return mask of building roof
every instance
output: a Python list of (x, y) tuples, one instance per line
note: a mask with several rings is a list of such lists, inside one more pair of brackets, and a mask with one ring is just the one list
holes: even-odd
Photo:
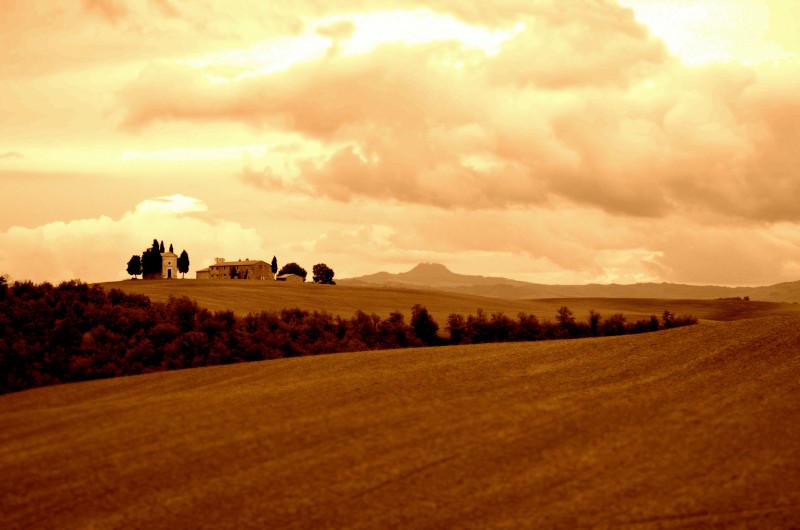
[(279, 280), (293, 278), (297, 278), (304, 281), (303, 277), (299, 275), (292, 273), (287, 273), (280, 275), (276, 276), (276, 279)]
[(210, 265), (210, 268), (224, 266), (241, 266), (254, 265), (260, 263), (267, 264), (262, 260), (240, 260), (238, 261), (229, 261), (217, 263)]
[(194, 272), (210, 272), (210, 268), (208, 267), (203, 269), (197, 270)]

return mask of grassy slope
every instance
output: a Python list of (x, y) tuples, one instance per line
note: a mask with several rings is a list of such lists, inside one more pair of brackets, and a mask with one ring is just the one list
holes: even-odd
[(359, 309), (385, 317), (392, 311), (400, 311), (408, 317), (412, 306), (418, 303), (425, 305), (441, 327), (445, 327), (449, 313), (473, 314), (481, 307), (487, 314), (503, 312), (514, 318), (519, 312), (534, 313), (541, 319), (553, 320), (557, 309), (565, 304), (571, 308), (579, 320), (585, 320), (591, 308), (606, 316), (620, 311), (632, 320), (647, 317), (652, 314), (659, 315), (666, 309), (678, 314), (691, 314), (702, 319), (725, 320), (794, 313), (800, 312), (800, 305), (765, 302), (752, 302), (709, 300), (684, 301), (680, 300), (613, 299), (606, 298), (582, 299), (510, 300), (427, 290), (373, 287), (330, 286), (311, 284), (290, 284), (278, 282), (194, 280), (177, 281), (124, 281), (102, 284), (132, 293), (145, 294), (154, 300), (165, 301), (171, 296), (189, 296), (203, 306), (213, 310), (231, 309), (240, 315), (263, 310), (279, 310), (286, 307), (298, 307), (308, 310), (318, 310), (349, 317)]
[(568, 528), (617, 525), (639, 528), (740, 524), (747, 527), (788, 528), (800, 518), (800, 316), (701, 325), (645, 335), (566, 341), (356, 353), (180, 371), (38, 389), (0, 397), (0, 528), (519, 528)]

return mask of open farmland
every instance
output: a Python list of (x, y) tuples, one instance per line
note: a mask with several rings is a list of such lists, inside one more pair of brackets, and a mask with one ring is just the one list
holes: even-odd
[(800, 517), (800, 316), (713, 323), (642, 335), (579, 340), (367, 352), (290, 359), (178, 371), (43, 388), (0, 396), (0, 528), (554, 528), (615, 527), (638, 528), (715, 527), (794, 528)]
[(480, 308), (488, 314), (502, 312), (512, 317), (521, 312), (552, 320), (558, 308), (565, 305), (572, 309), (577, 319), (585, 321), (591, 308), (606, 316), (621, 312), (630, 320), (646, 318), (653, 314), (658, 315), (667, 309), (676, 314), (691, 314), (701, 319), (712, 320), (727, 320), (791, 314), (800, 314), (800, 305), (780, 303), (731, 300), (670, 300), (595, 298), (575, 298), (528, 300), (501, 299), (421, 289), (317, 285), (312, 283), (294, 284), (281, 282), (201, 280), (159, 281), (130, 280), (100, 284), (108, 288), (117, 288), (129, 293), (143, 294), (155, 301), (165, 301), (171, 296), (186, 296), (197, 301), (201, 306), (211, 310), (231, 309), (240, 316), (264, 310), (278, 311), (289, 306), (311, 311), (323, 311), (348, 318), (359, 310), (369, 313), (373, 312), (385, 319), (391, 311), (399, 311), (408, 317), (411, 307), (418, 303), (424, 305), (443, 328), (450, 313), (473, 314)]

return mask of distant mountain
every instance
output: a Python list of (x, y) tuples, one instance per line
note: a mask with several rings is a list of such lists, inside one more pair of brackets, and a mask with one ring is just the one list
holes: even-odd
[(800, 281), (783, 283), (770, 286), (744, 287), (701, 286), (665, 283), (559, 285), (538, 284), (499, 277), (490, 277), (478, 275), (465, 275), (452, 272), (445, 265), (433, 263), (420, 263), (409, 271), (401, 273), (380, 272), (355, 278), (336, 280), (343, 285), (431, 289), (482, 296), (511, 299), (556, 298), (640, 298), (663, 299), (710, 299), (747, 296), (752, 300), (778, 302), (800, 302)]
[(408, 272), (396, 273), (381, 272), (356, 278), (341, 280), (351, 285), (358, 283), (371, 285), (392, 286), (435, 287), (490, 286), (498, 285), (523, 286), (534, 285), (529, 283), (500, 277), (488, 277), (477, 275), (466, 275), (454, 273), (442, 264), (432, 263), (420, 263)]

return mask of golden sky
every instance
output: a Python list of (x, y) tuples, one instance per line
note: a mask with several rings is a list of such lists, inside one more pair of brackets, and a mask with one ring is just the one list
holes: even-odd
[(125, 278), (125, 262), (156, 237), (190, 253), (192, 272), (217, 258), (297, 261), (307, 269), (324, 261), (342, 278), (384, 270), (401, 272), (422, 261), (444, 263), (457, 272), (553, 283), (664, 281), (703, 284), (752, 285), (800, 280), (800, 4), (787, 0), (533, 0), (461, 1), (371, 0), (266, 2), (255, 0), (198, 1), (194, 0), (5, 0), (0, 26), (0, 271), (15, 279), (100, 281)]

